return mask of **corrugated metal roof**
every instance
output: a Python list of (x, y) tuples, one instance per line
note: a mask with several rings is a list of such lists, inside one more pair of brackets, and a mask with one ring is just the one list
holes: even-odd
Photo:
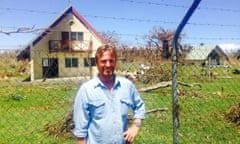
[(189, 60), (203, 60), (207, 59), (208, 55), (210, 54), (212, 50), (216, 48), (216, 44), (215, 46), (202, 46), (194, 48), (193, 48), (187, 56), (186, 59)]

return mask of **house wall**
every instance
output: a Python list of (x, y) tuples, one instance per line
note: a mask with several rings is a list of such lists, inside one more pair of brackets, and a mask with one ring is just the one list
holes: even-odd
[(214, 49), (210, 54), (208, 58), (210, 65), (215, 66), (221, 65), (219, 66), (225, 65), (225, 61), (227, 60), (225, 56), (217, 49)]
[[(50, 32), (43, 38), (33, 47), (31, 49), (32, 64), (33, 68), (32, 80), (36, 79), (40, 79), (43, 78), (43, 64), (42, 59), (45, 58), (57, 58), (59, 66), (58, 64), (59, 77), (69, 77), (90, 76), (95, 76), (97, 73), (97, 69), (96, 67), (92, 67), (92, 72), (90, 75), (90, 68), (88, 67), (84, 67), (84, 61), (83, 59), (88, 57), (88, 56), (87, 52), (55, 52), (49, 53), (49, 40), (61, 40), (61, 32), (65, 31), (65, 32), (69, 31), (84, 32), (84, 42), (87, 48), (89, 47), (89, 42), (92, 41), (92, 47), (93, 51), (90, 55), (90, 57), (94, 57), (95, 55), (96, 49), (103, 43), (92, 33), (74, 16), (68, 15), (68, 17), (64, 18), (57, 26), (52, 29), (52, 32)], [(76, 68), (66, 68), (65, 65), (65, 58), (73, 58), (71, 57), (78, 58), (78, 67)], [(70, 21), (74, 23), (75, 24), (70, 25)]]

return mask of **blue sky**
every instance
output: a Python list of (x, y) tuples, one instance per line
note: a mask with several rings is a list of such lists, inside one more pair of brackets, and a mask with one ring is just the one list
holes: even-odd
[[(45, 28), (66, 8), (70, 1), (75, 9), (99, 32), (114, 31), (119, 34), (121, 42), (131, 45), (144, 43), (143, 36), (148, 35), (154, 26), (160, 26), (168, 30), (175, 30), (189, 8), (193, 1), (194, 0), (0, 0), (0, 30), (5, 31), (11, 31), (21, 27), (31, 27), (35, 25), (35, 28)], [(240, 45), (240, 0), (202, 0), (199, 7), (192, 16), (183, 31), (186, 35), (183, 39), (182, 44), (198, 45), (203, 42), (205, 45), (228, 44), (233, 46)], [(35, 37), (38, 33), (13, 33), (9, 35), (0, 32), (0, 49), (18, 48), (25, 45)]]

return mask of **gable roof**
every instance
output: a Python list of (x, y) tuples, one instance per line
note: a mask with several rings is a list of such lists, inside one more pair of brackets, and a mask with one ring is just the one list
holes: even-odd
[(205, 60), (210, 52), (216, 47), (214, 46), (203, 46), (205, 47), (193, 48), (187, 56), (186, 59), (189, 60)]
[(206, 60), (212, 51), (215, 50), (222, 55), (227, 58), (227, 56), (223, 51), (218, 45), (214, 46), (205, 46), (192, 49), (188, 55), (187, 55), (186, 59), (189, 60)]
[(104, 43), (106, 43), (106, 41), (92, 26), (78, 13), (76, 9), (74, 9), (70, 4), (64, 11), (64, 12), (57, 17), (56, 20), (54, 20), (52, 24), (51, 23), (45, 31), (44, 31), (32, 41), (33, 46), (35, 46), (43, 37), (47, 35), (47, 33), (51, 31), (51, 29), (61, 22), (63, 18), (64, 19), (68, 14), (73, 14), (87, 29), (95, 34), (97, 38), (98, 38)]
[(106, 40), (83, 18), (77, 11), (77, 10), (72, 7), (72, 5), (68, 5), (66, 8), (44, 31), (31, 41), (28, 45), (18, 52), (17, 56), (17, 60), (24, 60), (28, 58), (30, 58), (30, 47), (31, 45), (34, 46), (46, 36), (48, 32), (50, 32), (52, 28), (56, 26), (58, 24), (69, 14), (73, 14), (83, 25), (99, 39), (102, 43), (106, 43)]

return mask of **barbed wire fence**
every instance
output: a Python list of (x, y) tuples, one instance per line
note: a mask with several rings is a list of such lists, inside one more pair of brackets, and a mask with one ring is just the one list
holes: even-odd
[[(22, 72), (18, 72), (18, 69), (22, 63), (16, 61), (14, 51), (9, 51), (1, 54), (1, 66), (6, 68), (1, 68), (1, 128), (0, 132), (2, 136), (0, 140), (1, 143), (26, 143), (31, 142), (35, 143), (39, 142), (44, 143), (72, 143), (74, 139), (71, 134), (72, 126), (71, 117), (72, 104), (77, 90), (83, 81), (88, 80), (77, 77), (73, 78), (48, 78), (44, 81), (40, 79), (33, 82), (29, 81), (29, 65)], [(208, 65), (204, 66), (200, 63), (195, 63), (183, 60), (178, 63), (178, 80), (179, 86), (178, 90), (179, 100), (179, 109), (178, 113), (179, 121), (179, 142), (184, 143), (197, 143), (201, 142), (206, 143), (235, 143), (239, 142), (238, 136), (239, 136), (238, 128), (239, 122), (239, 76), (240, 71), (239, 66), (239, 60), (230, 56), (230, 62), (226, 65)], [(126, 59), (118, 62), (118, 67), (116, 71), (119, 75), (125, 76), (135, 82), (146, 104), (147, 112), (147, 116), (139, 136), (134, 143), (172, 143), (171, 90), (171, 61), (157, 61), (154, 58), (146, 63), (146, 57), (152, 57), (151, 52), (147, 52), (143, 55), (136, 49), (131, 53), (127, 50), (121, 52), (127, 54)], [(147, 69), (141, 66), (143, 63)], [(83, 75), (80, 77), (87, 77), (87, 75)], [(134, 56), (134, 60), (129, 58)], [(39, 65), (43, 64), (40, 61)]]
[[(1, 61), (0, 76), (0, 118), (0, 144), (15, 143), (74, 143), (74, 139), (71, 133), (73, 127), (71, 117), (72, 104), (77, 90), (83, 81), (88, 80), (89, 72), (81, 73), (76, 77), (55, 78), (39, 79), (32, 82), (29, 77), (30, 73), (30, 65), (25, 65), (24, 69), (19, 70), (23, 63), (16, 60), (16, 51), (9, 49), (2, 49), (0, 55)], [(239, 104), (240, 96), (239, 90), (240, 82), (240, 57), (238, 52), (234, 51), (227, 51), (226, 55), (216, 47), (205, 61), (191, 60), (182, 57), (178, 64), (178, 81), (179, 109), (177, 114), (179, 121), (179, 143), (239, 143), (239, 130), (240, 120), (239, 116), (240, 102)], [(135, 83), (146, 104), (147, 116), (140, 133), (134, 143), (138, 144), (161, 143), (173, 143), (172, 109), (171, 68), (171, 60), (160, 59), (161, 54), (156, 53), (157, 50), (144, 48), (126, 49), (119, 48), (119, 57), (123, 58), (118, 61), (117, 74), (128, 77)], [(204, 50), (195, 52), (194, 58), (205, 54)], [(199, 41), (211, 39), (223, 39), (221, 38), (197, 38)], [(84, 60), (79, 60), (79, 65), (84, 65)], [(216, 26), (229, 27), (220, 24)], [(240, 38), (225, 38), (232, 40)], [(39, 51), (38, 53), (39, 57), (43, 52)], [(227, 10), (233, 12), (239, 12), (235, 10)], [(28, 30), (33, 33), (34, 28)], [(42, 61), (37, 63), (41, 67)], [(68, 73), (74, 73), (74, 71), (69, 70)], [(121, 34), (129, 36), (133, 34)], [(129, 2), (136, 3), (136, 1), (130, 1)]]
[[(117, 21), (126, 21), (130, 23), (134, 22), (149, 23), (155, 23), (159, 25), (162, 24), (173, 24), (175, 25), (179, 24), (179, 21), (171, 21), (155, 19), (146, 19), (122, 17), (107, 16), (95, 15), (82, 14), (83, 17), (90, 18)], [(6, 34), (8, 35), (12, 33), (34, 33), (38, 34), (41, 30), (47, 30), (48, 28), (41, 27), (41, 28), (36, 27), (36, 24), (34, 24), (30, 27), (28, 26), (24, 27), (8, 26), (1, 25), (0, 28), (0, 33)], [(166, 2), (156, 2), (142, 1), (124, 0), (120, 0), (123, 2), (128, 3), (134, 5), (158, 6), (162, 6), (172, 8), (177, 8), (186, 9), (190, 6), (182, 5), (170, 4)], [(237, 30), (240, 28), (240, 24), (210, 23), (203, 22), (203, 23), (191, 21), (186, 24), (188, 26), (193, 26), (201, 28), (207, 27), (220, 28), (232, 28)], [(40, 14), (55, 15), (59, 13), (55, 11), (46, 11), (30, 9), (18, 8), (1, 7), (0, 10), (2, 10), (10, 13), (11, 12), (21, 12), (33, 14)], [(197, 40), (200, 42), (198, 43), (190, 43), (195, 45), (198, 44), (205, 40), (207, 45), (207, 41), (212, 40), (228, 40), (232, 41), (239, 40), (240, 38), (240, 37), (233, 36), (223, 37), (207, 37), (189, 36), (185, 36), (184, 39), (188, 39)], [(222, 8), (210, 7), (198, 7), (198, 10), (214, 12), (219, 12), (223, 13), (236, 14), (240, 13), (239, 9)], [(134, 37), (139, 38), (141, 39), (144, 35), (135, 34), (127, 33), (116, 33), (123, 37)]]

